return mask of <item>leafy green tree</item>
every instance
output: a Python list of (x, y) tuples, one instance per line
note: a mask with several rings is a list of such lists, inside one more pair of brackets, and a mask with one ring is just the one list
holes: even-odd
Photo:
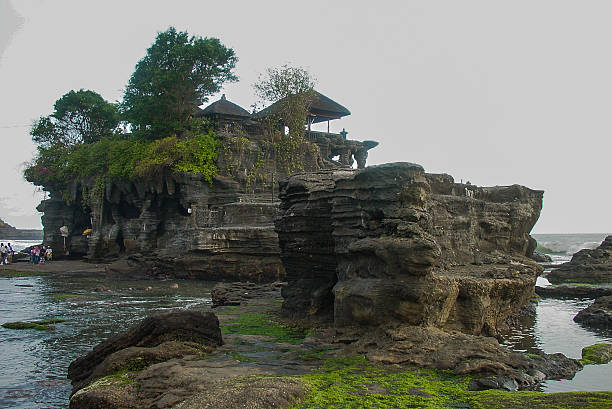
[(304, 68), (284, 65), (278, 68), (268, 68), (265, 75), (259, 77), (258, 81), (253, 85), (256, 95), (261, 101), (261, 103), (275, 103), (277, 108), (276, 112), (272, 114), (272, 119), (282, 121), (289, 129), (289, 135), (295, 137), (302, 137), (304, 132), (305, 127), (310, 106), (315, 96), (314, 90), (315, 80), (311, 74)]
[(181, 133), (188, 125), (189, 119), (197, 107), (207, 100), (207, 96), (219, 91), (224, 82), (238, 80), (231, 72), (237, 61), (233, 49), (225, 47), (217, 38), (189, 37), (187, 32), (177, 32), (175, 28), (171, 28), (158, 34), (152, 46), (148, 48), (146, 56), (138, 62), (125, 91), (121, 109), (126, 120), (132, 124), (135, 131), (139, 131), (149, 137), (158, 138)]
[(84, 143), (88, 144), (99, 140), (103, 137), (113, 133), (119, 122), (119, 114), (116, 105), (105, 101), (97, 92), (82, 89), (78, 91), (73, 90), (65, 94), (54, 103), (54, 112), (49, 116), (39, 118), (34, 124), (30, 132), (32, 138), (37, 144), (47, 147), (57, 144), (65, 146), (71, 146)]

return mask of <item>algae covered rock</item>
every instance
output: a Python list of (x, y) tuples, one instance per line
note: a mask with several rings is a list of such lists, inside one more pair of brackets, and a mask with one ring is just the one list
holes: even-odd
[(612, 360), (612, 344), (606, 343), (602, 343), (589, 346), (582, 349), (582, 357), (581, 362), (586, 365), (589, 364), (606, 364)]

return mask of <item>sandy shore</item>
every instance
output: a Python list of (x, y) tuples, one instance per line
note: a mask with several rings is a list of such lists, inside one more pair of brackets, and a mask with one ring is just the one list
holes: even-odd
[(5, 270), (12, 271), (34, 273), (63, 273), (67, 272), (84, 273), (106, 273), (106, 264), (100, 264), (88, 263), (81, 260), (59, 260), (57, 261), (46, 262), (45, 264), (33, 264), (23, 261), (19, 261), (6, 265), (0, 265), (0, 273)]

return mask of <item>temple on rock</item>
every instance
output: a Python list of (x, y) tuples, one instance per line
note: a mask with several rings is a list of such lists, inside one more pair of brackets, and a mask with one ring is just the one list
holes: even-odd
[[(330, 166), (345, 166), (352, 167), (356, 161), (358, 169), (365, 167), (369, 149), (375, 148), (379, 144), (374, 141), (365, 141), (361, 142), (346, 139), (348, 133), (344, 129), (339, 133), (330, 133), (330, 121), (350, 115), (351, 113), (347, 108), (317, 91), (314, 91), (314, 97), (309, 106), (306, 122), (307, 126), (304, 136), (307, 140), (317, 145), (321, 151), (322, 158)], [(246, 110), (238, 105), (226, 99), (224, 93), (220, 99), (212, 103), (202, 110), (198, 111), (195, 116), (209, 118), (215, 125), (217, 131), (230, 133), (234, 132), (246, 134), (249, 139), (258, 139), (265, 135), (260, 121), (268, 117), (278, 114), (284, 101), (279, 101), (258, 112), (251, 114)], [(327, 122), (327, 132), (316, 131), (312, 129), (312, 124)], [(278, 127), (284, 132), (285, 123), (279, 122)]]

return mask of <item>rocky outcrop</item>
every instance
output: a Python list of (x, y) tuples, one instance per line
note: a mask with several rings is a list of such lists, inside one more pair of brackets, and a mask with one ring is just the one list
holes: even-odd
[(18, 229), (12, 226), (1, 219), (0, 220), (0, 237), (5, 240), (41, 240), (43, 236), (42, 230), (30, 229)]
[(574, 282), (585, 283), (612, 283), (612, 236), (607, 236), (598, 248), (592, 249), (583, 249), (574, 254), (570, 262), (561, 265), (556, 269), (553, 270), (545, 277), (552, 283)]
[(147, 365), (153, 362), (164, 361), (172, 357), (192, 354), (203, 346), (218, 346), (223, 344), (218, 318), (212, 313), (180, 310), (162, 313), (148, 317), (125, 332), (114, 336), (101, 343), (85, 356), (78, 359), (71, 363), (68, 369), (68, 377), (71, 381), (73, 386), (73, 394), (85, 386), (97, 379), (112, 373), (127, 365), (136, 358)]
[(532, 389), (545, 379), (571, 379), (582, 366), (578, 360), (568, 358), (561, 354), (540, 354), (528, 356), (517, 352), (513, 352), (501, 346), (495, 338), (469, 335), (456, 331), (445, 331), (437, 328), (402, 325), (391, 326), (383, 325), (374, 330), (366, 332), (349, 330), (339, 330), (345, 332), (341, 336), (347, 342), (353, 342), (347, 349), (353, 352), (366, 355), (369, 361), (382, 364), (407, 365), (442, 370), (450, 370), (459, 375), (468, 375), (472, 377), (472, 385), (474, 389), (504, 389), (509, 390)]
[(542, 204), (542, 192), (519, 186), (485, 188), (454, 183), (451, 176), (426, 174), (421, 166), (406, 162), (370, 167), (363, 170), (334, 170), (299, 174), (281, 183), (279, 196), (282, 201), (276, 223), (283, 264), (286, 270), (288, 285), (283, 290), (285, 313), (296, 316), (332, 316), (336, 325), (376, 325), (394, 320), (409, 324), (455, 329), (471, 334), (496, 334), (507, 318), (517, 313), (532, 297), (536, 277), (543, 269), (527, 257), (535, 250), (535, 242), (528, 234), (538, 218)]
[[(159, 277), (170, 276), (184, 278), (214, 280), (275, 281), (285, 276), (279, 257), (278, 237), (274, 230), (274, 218), (278, 206), (276, 182), (293, 168), (312, 171), (325, 167), (344, 166), (343, 162), (336, 162), (322, 158), (319, 145), (303, 140), (296, 163), (284, 163), (274, 154), (274, 145), (262, 135), (239, 136), (228, 133), (220, 133), (220, 153), (217, 162), (219, 173), (210, 183), (197, 174), (160, 172), (150, 177), (136, 180), (76, 180), (63, 192), (52, 191), (50, 198), (42, 202), (37, 209), (43, 213), (44, 243), (52, 247), (56, 258), (69, 257), (86, 257), (91, 260), (120, 261), (109, 268), (114, 272), (122, 274), (147, 274)], [(336, 142), (351, 152), (366, 149), (364, 143), (342, 139)]]
[(582, 310), (575, 316), (573, 320), (587, 326), (603, 328), (608, 329), (612, 329), (612, 296), (606, 296), (597, 299), (592, 305)]

